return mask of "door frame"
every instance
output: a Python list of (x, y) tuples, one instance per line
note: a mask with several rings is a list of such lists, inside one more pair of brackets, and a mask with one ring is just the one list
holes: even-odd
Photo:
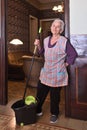
[(65, 36), (69, 38), (70, 38), (70, 0), (65, 0), (64, 2), (65, 8), (64, 6), (65, 14), (64, 13), (65, 16)]
[[(1, 9), (1, 31), (0, 46), (0, 66), (1, 70), (0, 75), (0, 104), (4, 105), (5, 104), (8, 102), (8, 78), (7, 74), (8, 76), (7, 65), (8, 65), (7, 58), (8, 55), (7, 50), (7, 36), (6, 38), (7, 34), (6, 36), (7, 32), (7, 27), (6, 29), (7, 21), (6, 23), (7, 19), (7, 0), (1, 0), (1, 7), (4, 7), (2, 8)], [(69, 27), (70, 23), (69, 22), (69, 0), (65, 0), (65, 23), (66, 25), (65, 30), (65, 34), (69, 39), (70, 34)], [(66, 102), (66, 116), (69, 116), (70, 114), (70, 107), (69, 109), (70, 103), (70, 97), (69, 88), (68, 86), (65, 90), (66, 100), (67, 104)]]
[(0, 25), (1, 23), (1, 28), (0, 29), (1, 29), (0, 33), (1, 31), (0, 40), (0, 103), (1, 105), (5, 105), (7, 103), (8, 99), (8, 78), (7, 74), (8, 76), (7, 68), (8, 64), (7, 59), (7, 54), (8, 56), (7, 51), (7, 27), (6, 29), (7, 25), (6, 27), (7, 23), (7, 0), (0, 0), (1, 4), (1, 8), (0, 6), (1, 10), (0, 11), (1, 15), (1, 19), (0, 23), (1, 21)]
[[(65, 18), (65, 36), (70, 39), (70, 7), (69, 9), (70, 4), (70, 0), (65, 0), (64, 5), (65, 3), (65, 9), (64, 7), (65, 11), (65, 16), (64, 14)], [(71, 98), (70, 93), (71, 95), (70, 91), (70, 87), (68, 85), (65, 89), (65, 115), (66, 117), (70, 117), (71, 115), (71, 106), (70, 108), (71, 104), (71, 100), (70, 96)], [(68, 67), (68, 69), (69, 69), (69, 68)]]

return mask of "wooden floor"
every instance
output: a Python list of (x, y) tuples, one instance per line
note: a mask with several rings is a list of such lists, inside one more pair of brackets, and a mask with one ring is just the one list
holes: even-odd
[[(24, 90), (25, 82), (15, 82), (9, 81), (8, 84), (8, 98), (9, 100), (7, 105), (5, 106), (1, 106), (0, 104), (0, 128), (1, 128), (0, 130), (5, 127), (5, 129), (3, 130), (15, 130), (18, 129), (16, 130), (20, 129), (16, 127), (16, 125), (14, 113), (12, 109), (11, 110), (11, 105), (15, 102), (20, 99), (22, 99)], [(64, 97), (64, 91), (62, 90), (61, 96), (60, 109), (60, 113), (58, 121), (55, 125), (54, 123), (55, 126), (59, 126), (67, 128), (72, 128), (74, 130), (87, 130), (87, 121), (79, 120), (68, 118), (65, 117)], [(49, 94), (43, 106), (43, 114), (44, 112), (43, 116), (38, 119), (38, 123), (39, 122), (45, 123), (50, 125), (49, 118), (50, 120), (50, 101)], [(36, 88), (34, 88), (30, 87), (28, 90), (27, 95), (31, 95), (35, 96), (36, 94)], [(9, 128), (8, 126), (9, 123)], [(24, 129), (27, 130), (29, 129)]]

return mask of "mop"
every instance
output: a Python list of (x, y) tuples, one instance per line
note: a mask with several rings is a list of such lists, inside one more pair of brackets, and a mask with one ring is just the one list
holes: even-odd
[[(35, 46), (32, 58), (30, 67), (27, 80), (26, 81), (25, 89), (24, 92), (23, 99), (20, 100), (14, 103), (11, 107), (14, 111), (15, 113), (16, 122), (17, 124), (22, 126), (25, 125), (32, 124), (36, 122), (36, 114), (37, 102), (38, 102), (33, 96), (29, 96), (25, 98), (28, 86), (29, 81), (31, 76), (31, 73), (34, 62), (36, 52), (37, 48), (37, 46)], [(41, 28), (40, 26), (37, 39), (40, 39)], [(28, 101), (31, 100), (31, 102)]]

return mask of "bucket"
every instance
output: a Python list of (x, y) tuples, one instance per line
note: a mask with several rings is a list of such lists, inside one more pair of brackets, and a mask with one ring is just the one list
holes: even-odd
[(25, 105), (24, 101), (22, 100), (20, 100), (16, 102), (10, 107), (14, 110), (15, 114), (16, 122), (18, 125), (26, 125), (36, 123), (36, 111), (37, 103), (33, 104), (35, 103), (29, 105)]

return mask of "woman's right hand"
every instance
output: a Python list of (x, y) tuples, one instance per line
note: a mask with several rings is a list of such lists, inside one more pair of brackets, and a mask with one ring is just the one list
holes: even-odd
[(38, 47), (39, 50), (41, 50), (40, 41), (39, 39), (35, 39), (34, 45)]
[(40, 40), (39, 39), (35, 39), (34, 44), (36, 46), (40, 46)]

